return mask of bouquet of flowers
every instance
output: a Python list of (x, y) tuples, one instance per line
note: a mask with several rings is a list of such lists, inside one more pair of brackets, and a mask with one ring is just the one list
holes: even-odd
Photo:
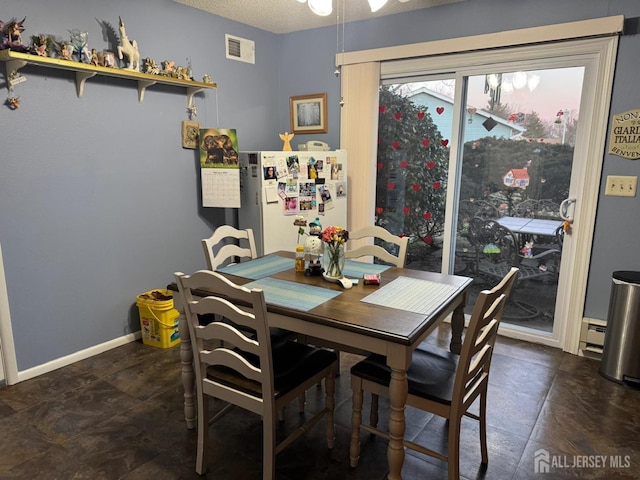
[(324, 248), (324, 260), (325, 276), (333, 278), (343, 278), (342, 272), (344, 267), (344, 245), (349, 237), (349, 232), (342, 227), (336, 226), (329, 226), (322, 231), (321, 237)]

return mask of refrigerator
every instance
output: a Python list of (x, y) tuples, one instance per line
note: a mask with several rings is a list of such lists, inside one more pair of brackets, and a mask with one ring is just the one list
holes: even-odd
[[(294, 252), (297, 244), (305, 244), (308, 235), (299, 235), (299, 223), (319, 222), (322, 228), (332, 225), (347, 228), (347, 150), (333, 151), (260, 151), (239, 153), (241, 207), (238, 211), (238, 225), (240, 229), (253, 228), (258, 255), (265, 255), (280, 250)], [(310, 232), (308, 227), (303, 227), (305, 232)]]

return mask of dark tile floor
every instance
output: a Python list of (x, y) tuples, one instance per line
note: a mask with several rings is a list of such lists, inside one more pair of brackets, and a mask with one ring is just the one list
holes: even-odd
[[(30, 380), (0, 389), (0, 479), (199, 479), (194, 470), (195, 432), (187, 430), (183, 419), (179, 347), (161, 350), (135, 342)], [(597, 375), (598, 362), (546, 347), (500, 337), (495, 351), (490, 383), (488, 417), (489, 467), (481, 469), (477, 424), (465, 420), (462, 427), (461, 470), (463, 478), (508, 479), (640, 479), (640, 391), (627, 389)], [(386, 441), (364, 434), (360, 464), (355, 470), (349, 467), (348, 452), (351, 406), (348, 368), (358, 357), (342, 354), (342, 371), (337, 384), (336, 445), (332, 451), (327, 451), (322, 422), (277, 458), (277, 478), (286, 480), (309, 479), (386, 479)], [(261, 423), (259, 417), (236, 409), (212, 429), (207, 479), (261, 479)], [(407, 408), (407, 435), (433, 448), (442, 446), (445, 426), (441, 419)], [(407, 450), (403, 478), (446, 479), (444, 463)], [(551, 464), (548, 474), (534, 472), (534, 456), (541, 449), (547, 450)], [(317, 388), (308, 391), (307, 414), (322, 406), (322, 390)], [(286, 410), (284, 429), (295, 426), (298, 416), (296, 404)], [(449, 335), (445, 325), (428, 341), (446, 345)], [(596, 456), (601, 456), (605, 466), (594, 466)], [(381, 413), (387, 404), (381, 398)]]

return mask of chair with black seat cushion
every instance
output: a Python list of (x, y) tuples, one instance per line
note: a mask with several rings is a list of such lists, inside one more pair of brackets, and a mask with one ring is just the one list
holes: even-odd
[[(497, 286), (490, 290), (484, 290), (478, 295), (464, 339), (460, 356), (425, 343), (421, 344), (413, 353), (411, 365), (407, 373), (408, 385), (408, 396), (406, 404), (448, 419), (448, 453), (437, 452), (411, 441), (404, 440), (405, 447), (448, 462), (448, 480), (459, 480), (459, 447), (462, 416), (467, 416), (479, 421), (482, 463), (488, 464), (486, 436), (486, 410), (488, 381), (491, 359), (499, 325), (506, 300), (518, 275), (518, 269), (513, 267)], [(388, 434), (377, 428), (378, 411), (378, 396), (389, 397), (390, 368), (386, 364), (385, 356), (372, 355), (353, 366), (351, 370), (353, 397), (352, 432), (350, 459), (352, 467), (357, 466), (360, 454), (360, 430), (365, 430), (388, 439)], [(371, 413), (371, 425), (362, 424), (363, 391), (372, 392)], [(480, 397), (478, 415), (469, 412), (469, 407)]]
[(392, 234), (384, 228), (379, 226), (368, 226), (353, 232), (349, 232), (349, 243), (359, 240), (369, 240), (371, 243), (360, 245), (354, 248), (348, 248), (345, 252), (345, 258), (350, 259), (360, 258), (370, 256), (397, 267), (403, 268), (406, 260), (409, 237), (401, 237)]
[[(326, 415), (327, 419), (326, 435), (328, 447), (333, 448), (335, 435), (334, 420), (334, 395), (337, 358), (336, 353), (295, 342), (285, 342), (277, 348), (272, 348), (263, 291), (238, 286), (217, 272), (202, 270), (189, 276), (177, 272), (175, 276), (192, 340), (197, 402), (197, 429), (198, 433), (196, 467), (197, 474), (205, 473), (207, 466), (206, 458), (209, 427), (236, 406), (261, 415), (263, 420), (263, 479), (273, 479), (275, 472), (275, 457)], [(276, 411), (324, 378), (326, 392), (325, 407), (282, 441), (276, 442)], [(216, 398), (229, 403), (209, 421), (208, 397)], [(207, 325), (200, 325), (197, 316), (206, 314), (228, 319), (233, 323), (215, 320)], [(203, 290), (212, 294), (204, 298), (195, 296), (195, 290)], [(204, 346), (209, 340), (215, 340), (214, 347)]]

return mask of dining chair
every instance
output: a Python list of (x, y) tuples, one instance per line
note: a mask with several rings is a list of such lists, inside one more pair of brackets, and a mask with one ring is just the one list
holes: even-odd
[[(409, 237), (402, 237), (394, 235), (382, 227), (378, 226), (368, 226), (353, 232), (349, 232), (349, 242), (360, 240), (368, 240), (373, 243), (362, 244), (352, 249), (350, 248), (345, 251), (345, 258), (349, 259), (360, 258), (367, 256), (371, 256), (400, 268), (404, 267), (406, 260)], [(389, 248), (389, 249), (384, 248), (381, 243)], [(390, 250), (394, 252), (390, 254)]]
[(202, 245), (209, 270), (217, 270), (220, 266), (236, 262), (238, 257), (240, 259), (244, 258), (253, 259), (257, 258), (257, 252), (252, 228), (241, 230), (229, 225), (222, 225), (216, 229), (210, 237), (202, 240)]
[[(413, 352), (411, 365), (407, 373), (408, 387), (407, 405), (447, 419), (448, 430), (447, 453), (442, 453), (408, 440), (403, 441), (406, 447), (444, 461), (448, 463), (448, 480), (459, 480), (459, 449), (462, 417), (466, 416), (479, 421), (482, 464), (486, 465), (488, 461), (486, 434), (486, 413), (488, 380), (493, 350), (505, 303), (518, 275), (518, 269), (513, 267), (494, 289), (481, 291), (476, 300), (470, 322), (465, 334), (460, 355), (423, 343)], [(360, 431), (364, 430), (387, 439), (389, 435), (378, 428), (378, 396), (389, 397), (389, 386), (391, 371), (382, 355), (371, 355), (352, 367), (351, 374), (353, 396), (352, 433), (350, 448), (350, 461), (352, 468), (357, 466), (360, 454)], [(362, 424), (363, 390), (372, 393), (370, 425)], [(477, 415), (469, 411), (470, 407), (479, 396), (479, 411)]]
[[(258, 289), (249, 289), (235, 284), (217, 272), (202, 270), (190, 275), (177, 272), (175, 276), (192, 340), (197, 402), (197, 443), (196, 472), (203, 475), (207, 468), (207, 458), (209, 427), (237, 406), (263, 416), (263, 479), (273, 479), (275, 474), (275, 457), (326, 415), (327, 419), (326, 435), (328, 448), (333, 448), (335, 435), (334, 416), (335, 369), (338, 357), (333, 352), (290, 341), (273, 348), (269, 331), (264, 293)], [(296, 430), (278, 442), (276, 437), (277, 411), (323, 378), (325, 383), (325, 407), (310, 418), (304, 420)], [(227, 402), (226, 406), (209, 421), (209, 397)], [(233, 323), (215, 320), (204, 326), (199, 323), (198, 314), (230, 319)], [(207, 297), (196, 297), (195, 290), (211, 292)], [(208, 340), (218, 340), (216, 348), (204, 345)], [(247, 329), (253, 331), (254, 335), (247, 335)], [(239, 329), (234, 325), (241, 325), (244, 329)], [(224, 439), (224, 431), (219, 434)]]
[[(216, 229), (210, 237), (202, 240), (202, 245), (209, 270), (214, 271), (223, 266), (229, 265), (245, 259), (253, 259), (257, 258), (257, 251), (255, 245), (255, 241), (252, 229), (238, 229), (229, 225), (222, 225)], [(277, 345), (284, 341), (292, 339), (296, 336), (290, 331), (275, 327), (270, 328), (272, 345)], [(209, 323), (214, 317), (210, 315), (200, 315), (200, 320), (201, 324)], [(304, 406), (306, 401), (304, 393), (298, 399), (300, 413), (304, 410)], [(283, 418), (284, 413), (280, 411), (280, 418)]]

